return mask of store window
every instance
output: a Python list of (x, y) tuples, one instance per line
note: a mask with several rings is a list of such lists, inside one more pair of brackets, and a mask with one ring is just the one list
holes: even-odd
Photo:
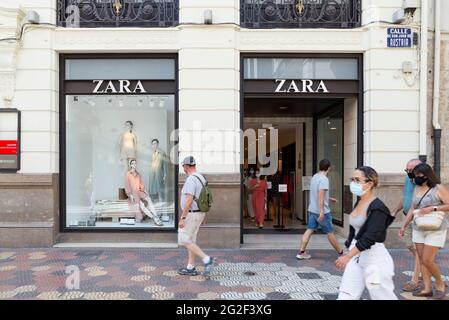
[[(170, 140), (172, 133), (175, 129), (175, 95), (174, 90), (175, 64), (173, 59), (159, 59), (156, 63), (150, 59), (132, 59), (125, 63), (125, 59), (99, 59), (98, 74), (93, 73), (96, 59), (66, 59), (65, 63), (64, 154), (65, 218), (64, 225), (66, 229), (168, 229), (174, 229), (176, 220), (175, 196), (176, 198), (175, 168), (172, 156), (175, 142)], [(150, 68), (156, 64), (159, 68)], [(159, 77), (163, 83), (157, 82)]]

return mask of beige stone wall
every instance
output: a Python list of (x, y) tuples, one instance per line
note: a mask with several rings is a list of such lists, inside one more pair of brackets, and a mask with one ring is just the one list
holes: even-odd
[(441, 178), (443, 182), (447, 185), (449, 184), (449, 32), (447, 32), (442, 34), (441, 55), (441, 75), (440, 98), (440, 110), (439, 115), (440, 119), (440, 123), (442, 127), (442, 136), (441, 140), (442, 144), (441, 151)]
[(59, 188), (58, 175), (54, 174), (0, 174), (0, 247), (45, 247), (52, 246), (55, 241), (57, 231), (59, 227), (58, 200)]
[[(440, 98), (439, 109), (439, 122), (442, 128), (441, 147), (441, 179), (443, 184), (449, 185), (449, 32), (443, 32), (441, 36), (441, 63), (440, 74), (441, 76), (439, 94)], [(428, 56), (429, 60), (428, 67), (428, 72), (429, 76), (428, 83), (427, 127), (428, 163), (433, 166), (434, 164), (434, 144), (432, 119), (433, 113), (434, 67), (434, 35), (430, 33), (428, 47)]]

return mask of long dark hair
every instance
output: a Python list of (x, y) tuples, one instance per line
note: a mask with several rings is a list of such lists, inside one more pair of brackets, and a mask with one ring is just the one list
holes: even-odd
[(422, 174), (429, 179), (427, 181), (427, 185), (431, 188), (434, 188), (436, 185), (441, 183), (441, 181), (435, 174), (431, 166), (426, 163), (421, 163), (415, 167), (413, 171), (416, 177), (417, 172)]

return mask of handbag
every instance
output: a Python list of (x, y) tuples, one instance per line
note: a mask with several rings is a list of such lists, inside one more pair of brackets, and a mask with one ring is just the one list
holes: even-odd
[[(434, 211), (428, 214), (422, 215), (417, 214), (418, 211), (419, 213), (419, 209), (418, 209), (414, 211), (414, 222), (417, 227), (420, 231), (435, 231), (439, 229), (445, 217), (445, 212), (443, 211)], [(431, 189), (430, 187), (424, 195), (423, 195), (418, 204), (417, 207), (419, 207), (423, 199)]]

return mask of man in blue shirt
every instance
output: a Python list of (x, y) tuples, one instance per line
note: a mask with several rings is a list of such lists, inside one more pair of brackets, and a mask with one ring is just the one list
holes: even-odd
[[(399, 212), (403, 212), (404, 216), (406, 216), (411, 206), (415, 185), (413, 182), (414, 177), (413, 170), (416, 166), (422, 163), (419, 159), (412, 159), (407, 163), (405, 171), (407, 174), (404, 184), (403, 189), (403, 196), (399, 203), (394, 211), (395, 217)], [(407, 292), (412, 292), (420, 288), (420, 283), (420, 265), (416, 250), (414, 244), (412, 240), (412, 224), (410, 224), (405, 232), (403, 239), (408, 248), (414, 256), (415, 260), (415, 265), (413, 274), (412, 279), (405, 284), (402, 289)]]

